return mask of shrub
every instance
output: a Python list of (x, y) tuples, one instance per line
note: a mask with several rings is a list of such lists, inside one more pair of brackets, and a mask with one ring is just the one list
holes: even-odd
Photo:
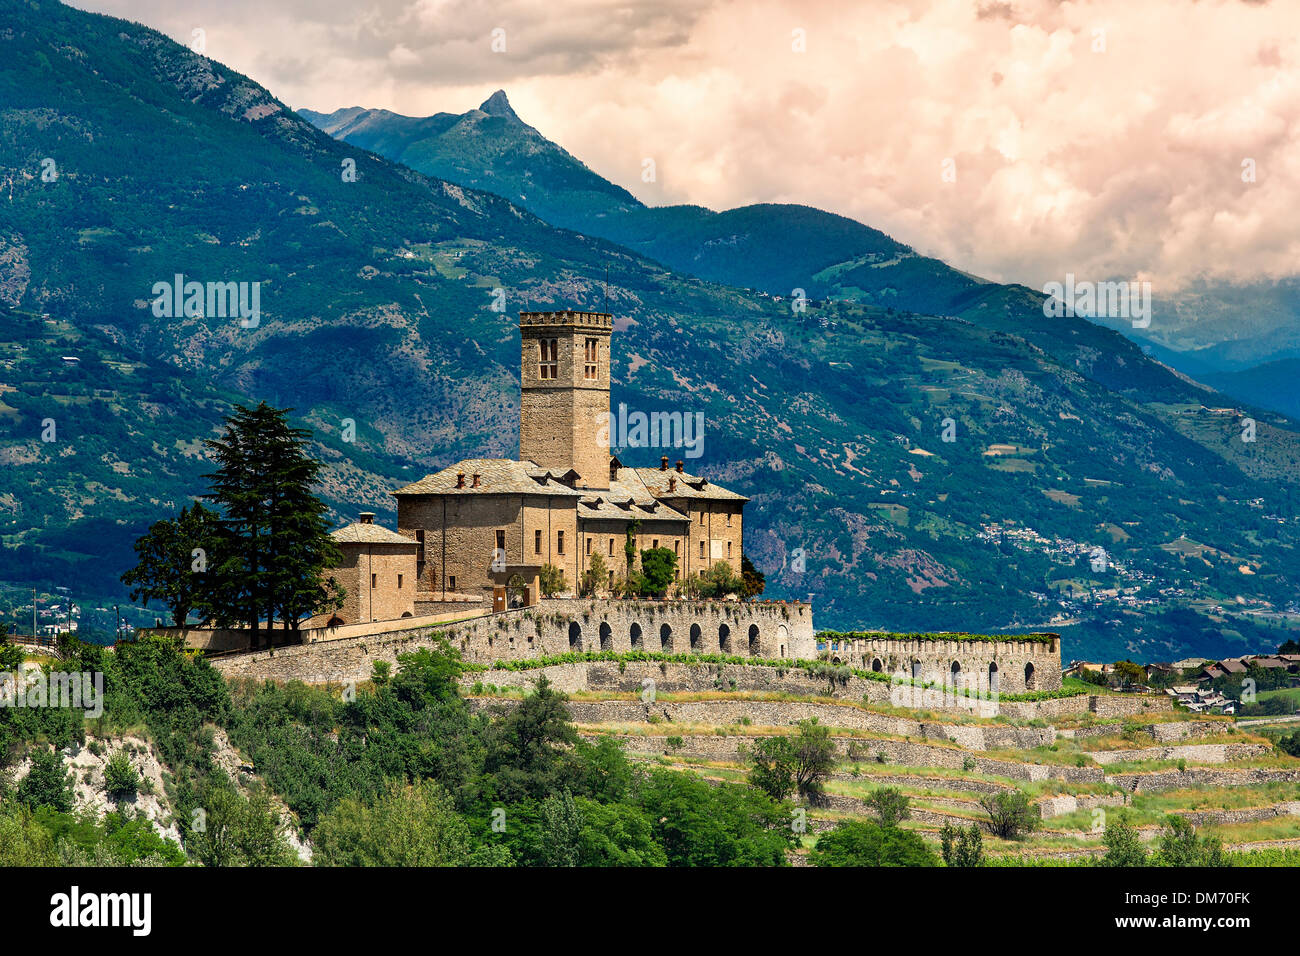
[(119, 749), (109, 758), (104, 770), (105, 793), (113, 799), (123, 799), (135, 796), (139, 791), (140, 778), (125, 751)]
[(1008, 790), (996, 794), (984, 795), (979, 801), (982, 808), (989, 814), (992, 828), (995, 834), (1005, 839), (1017, 839), (1023, 834), (1035, 830), (1041, 821), (1025, 792), (1018, 790)]

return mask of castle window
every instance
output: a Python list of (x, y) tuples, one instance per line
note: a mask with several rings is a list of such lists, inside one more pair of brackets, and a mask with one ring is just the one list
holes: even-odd
[(592, 538), (588, 536), (585, 543), (585, 552), (588, 556), (591, 554), (592, 542)]
[(454, 592), (456, 589), (456, 579), (455, 575), (448, 575), (448, 589)]
[(652, 539), (652, 549), (659, 549), (659, 539)]
[(503, 551), (505, 547), (505, 530), (498, 530), (495, 532), (496, 544), (496, 548)]
[(705, 541), (700, 541), (699, 545), (700, 555), (701, 560), (705, 558)]
[(729, 539), (727, 542), (727, 556), (729, 560), (732, 556), (732, 543)]
[(614, 548), (615, 538), (611, 537), (608, 542), (608, 552), (611, 557), (614, 555)]
[(372, 590), (377, 588), (377, 575), (372, 573), (371, 576), (371, 588)]
[(540, 379), (556, 379), (558, 375), (558, 339), (541, 339), (539, 343), (540, 350), (539, 375)]
[(674, 553), (675, 555), (679, 554), (679, 549), (680, 539), (674, 539), (673, 546)]
[(561, 555), (565, 554), (564, 547), (564, 531), (562, 530), (557, 531), (557, 553)]
[(585, 341), (584, 368), (584, 379), (589, 380), (596, 380), (598, 377), (598, 348), (597, 339), (588, 337)]
[(699, 522), (702, 527), (705, 523), (705, 515), (702, 510), (699, 514)]
[(726, 515), (726, 526), (731, 528), (732, 524), (732, 512), (728, 511)]
[(542, 530), (535, 530), (535, 537), (534, 541), (535, 547), (535, 554), (542, 554)]
[(403, 588), (403, 575), (398, 573), (397, 578), (397, 586), (399, 590)]

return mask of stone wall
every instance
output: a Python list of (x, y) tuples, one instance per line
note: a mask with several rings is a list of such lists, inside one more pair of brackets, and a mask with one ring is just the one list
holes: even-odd
[[(719, 646), (734, 648), (726, 653), (771, 657), (812, 656), (814, 644), (810, 608), (807, 604), (779, 604), (690, 601), (608, 601), (578, 599), (546, 601), (537, 606), (434, 627), (416, 618), (404, 629), (399, 622), (371, 625), (367, 634), (216, 659), (213, 664), (228, 676), (244, 676), (282, 681), (339, 682), (368, 679), (376, 659), (395, 664), (397, 656), (434, 643), (444, 633), (467, 661), (479, 663), (563, 654), (572, 651), (641, 649), (658, 652), (665, 647), (672, 653), (719, 653)], [(494, 671), (483, 680), (506, 685), (510, 671)], [(520, 685), (536, 679), (538, 673), (532, 672)]]
[(963, 639), (955, 634), (949, 639), (937, 634), (934, 638), (829, 640), (827, 649), (831, 660), (866, 670), (902, 675), (921, 682), (979, 688), (995, 693), (1022, 693), (1028, 691), (1052, 691), (1061, 689), (1060, 638), (1052, 634), (1049, 641), (1017, 639), (1013, 636), (1000, 640)]

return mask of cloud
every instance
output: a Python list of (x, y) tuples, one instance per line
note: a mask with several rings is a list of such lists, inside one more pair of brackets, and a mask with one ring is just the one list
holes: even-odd
[[(288, 104), (325, 111), (356, 104), (418, 115), (469, 109), (503, 86), (520, 116), (598, 171), (651, 203), (692, 202), (720, 209), (753, 202), (801, 202), (852, 216), (970, 272), (1038, 287), (1061, 276), (1146, 278), (1165, 294), (1197, 276), (1239, 280), (1295, 274), (1300, 248), (1300, 224), (1287, 212), (1300, 204), (1300, 8), (1213, 0), (1134, 4), (1131, 0), (968, 2), (961, 0), (877, 0), (871, 3), (736, 0), (647, 2), (518, 0), (487, 4), (458, 0), (284, 0), (192, 0), (180, 10), (174, 0), (82, 0), (85, 7), (139, 20), (183, 41), (196, 25), (206, 28), (209, 54), (262, 82)], [(643, 159), (655, 159), (656, 182), (640, 181)], [(944, 159), (955, 165), (956, 182), (941, 178)], [(1254, 160), (1255, 182), (1242, 181), (1246, 159)], [(493, 53), (494, 30), (503, 30), (504, 51)]]

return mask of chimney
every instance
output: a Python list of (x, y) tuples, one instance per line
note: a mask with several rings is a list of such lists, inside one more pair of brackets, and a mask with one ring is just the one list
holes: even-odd
[(465, 476), (463, 472), (457, 472), (457, 480), (456, 487), (461, 488), (465, 487)]
[(676, 492), (676, 484), (677, 480), (675, 475), (669, 475), (668, 489), (669, 493)]
[(668, 456), (661, 456), (661, 471), (667, 471), (668, 467), (669, 460)]
[(477, 472), (472, 475), (472, 483), (471, 487), (476, 488), (480, 486), (480, 476)]
[(683, 461), (679, 459), (676, 463), (676, 472), (680, 474), (683, 473)]
[(359, 521), (363, 524), (373, 524), (373, 520), (375, 515), (373, 512), (359, 512)]

